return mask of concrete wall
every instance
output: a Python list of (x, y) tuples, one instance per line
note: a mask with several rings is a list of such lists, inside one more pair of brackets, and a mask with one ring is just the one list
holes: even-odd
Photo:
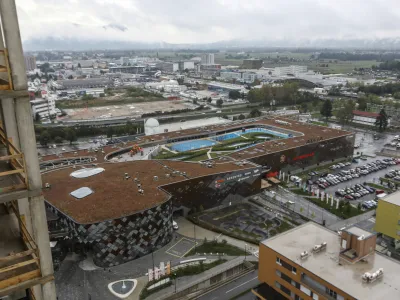
[(400, 206), (393, 204), (383, 200), (379, 200), (377, 209), (376, 214), (376, 222), (374, 230), (385, 235), (395, 239), (400, 239), (400, 234), (399, 236), (400, 231), (398, 230), (399, 226), (400, 214)]

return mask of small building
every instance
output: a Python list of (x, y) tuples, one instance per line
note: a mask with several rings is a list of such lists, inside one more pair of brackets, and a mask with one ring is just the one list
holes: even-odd
[(377, 235), (355, 226), (351, 226), (338, 232), (334, 232), (314, 222), (309, 222), (261, 242), (259, 249), (259, 262), (258, 279), (262, 283), (251, 291), (260, 299), (322, 299), (353, 300), (400, 299), (400, 282), (398, 277), (400, 273), (400, 264), (389, 257), (375, 252)]
[(135, 74), (139, 74), (143, 73), (146, 67), (144, 66), (117, 66), (113, 67), (109, 67), (109, 72), (112, 73), (126, 73)]
[(260, 69), (262, 67), (263, 61), (264, 60), (258, 59), (244, 59), (243, 61), (242, 68), (247, 69)]
[(375, 126), (376, 119), (379, 115), (379, 113), (362, 111), (357, 110), (353, 110), (353, 120), (351, 120), (355, 123), (363, 124), (364, 125)]
[(35, 120), (36, 117), (38, 113), (39, 119), (44, 119), (52, 117), (55, 117), (57, 113), (56, 111), (55, 102), (54, 98), (50, 97), (49, 97), (45, 99), (40, 99), (32, 100), (30, 101), (32, 110), (32, 115)]

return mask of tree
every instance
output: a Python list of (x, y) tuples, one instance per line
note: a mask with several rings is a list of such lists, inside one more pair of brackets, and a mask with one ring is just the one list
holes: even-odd
[(239, 99), (241, 95), (239, 91), (235, 90), (234, 91), (230, 91), (229, 94), (229, 98), (234, 100)]
[(59, 144), (63, 142), (63, 138), (59, 136), (57, 136), (54, 138), (54, 142), (57, 144)]
[(241, 114), (238, 116), (239, 121), (240, 120), (244, 120), (246, 118), (245, 115)]
[(107, 132), (107, 137), (112, 139), (113, 135), (114, 135), (114, 131), (113, 127), (108, 127)]
[(347, 101), (342, 108), (341, 107), (337, 113), (337, 117), (342, 125), (349, 123), (353, 118), (353, 111), (355, 108), (355, 102), (353, 101)]
[(73, 79), (73, 77), (74, 76), (70, 75), (69, 74), (68, 79), (72, 80), (70, 79)]
[(367, 99), (365, 97), (361, 97), (357, 100), (358, 108), (357, 106), (358, 110), (365, 111), (366, 111), (367, 107)]
[(212, 102), (212, 98), (210, 96), (207, 100), (208, 103), (211, 103)]
[(177, 81), (179, 85), (183, 85), (184, 83), (184, 78), (181, 77), (177, 79)]
[(306, 102), (302, 102), (304, 103), (301, 103), (301, 110), (304, 114), (305, 113), (308, 111), (308, 106)]
[(217, 107), (222, 107), (223, 101), (222, 99), (218, 99), (216, 102)]
[(361, 204), (361, 202), (359, 202), (357, 206), (358, 211), (360, 212), (362, 207)]
[(81, 68), (81, 64), (79, 62), (77, 66), (79, 68)]
[(47, 145), (50, 141), (51, 137), (48, 131), (46, 130), (42, 132), (39, 137), (39, 141), (42, 146), (47, 146)]
[(321, 115), (324, 116), (328, 121), (328, 118), (332, 116), (332, 105), (331, 101), (327, 99), (324, 103), (320, 111)]
[(165, 91), (164, 87), (163, 86), (160, 90), (161, 93), (164, 93)]
[(198, 99), (196, 98), (195, 99), (194, 98), (192, 102), (194, 102), (192, 103), (196, 105), (198, 103)]
[(375, 126), (378, 126), (380, 131), (384, 131), (387, 128), (388, 124), (388, 117), (384, 109), (382, 108), (379, 114), (376, 119), (375, 124)]
[(38, 112), (35, 114), (35, 121), (38, 122), (40, 121), (40, 116)]
[(75, 129), (71, 128), (66, 128), (65, 132), (65, 136), (66, 140), (68, 140), (70, 143), (71, 146), (73, 144), (71, 143), (77, 140), (77, 135)]
[(253, 109), (250, 113), (249, 115), (251, 118), (260, 117), (262, 113), (257, 109)]

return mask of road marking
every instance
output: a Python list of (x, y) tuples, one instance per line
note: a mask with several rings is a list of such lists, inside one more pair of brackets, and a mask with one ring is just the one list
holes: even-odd
[[(171, 255), (172, 255), (176, 257), (181, 258), (186, 255), (189, 251), (193, 249), (197, 243), (192, 240), (188, 239), (184, 237), (182, 238), (168, 249), (164, 252)], [(173, 248), (183, 241), (184, 240), (185, 240), (195, 244), (189, 250), (182, 254), (183, 253), (176, 250), (173, 250)], [(176, 254), (173, 254), (175, 253), (178, 253)], [(170, 252), (175, 252), (173, 253)]]
[(258, 278), (258, 276), (254, 277), (254, 278), (243, 283), (227, 291), (226, 293), (228, 293), (240, 287), (241, 286), (242, 286), (252, 281), (253, 281), (253, 280)]

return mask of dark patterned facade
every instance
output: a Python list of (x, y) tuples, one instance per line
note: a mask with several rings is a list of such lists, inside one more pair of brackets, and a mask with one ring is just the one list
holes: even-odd
[(80, 244), (83, 244), (92, 249), (94, 262), (99, 266), (104, 267), (109, 267), (121, 264), (147, 254), (162, 247), (171, 240), (173, 231), (172, 224), (172, 212), (171, 199), (162, 204), (144, 211), (128, 216), (116, 219), (93, 224), (79, 224), (64, 215), (51, 205), (47, 204), (49, 209), (59, 217), (59, 226), (70, 229), (70, 237)]
[(312, 141), (308, 144), (276, 153), (269, 154), (249, 159), (250, 161), (263, 166), (268, 166), (274, 172), (280, 172), (278, 171), (288, 172), (323, 163), (331, 162), (337, 159), (352, 157), (354, 150), (354, 145), (355, 135), (349, 135), (342, 137), (336, 138), (324, 141)]
[(222, 202), (236, 201), (260, 192), (261, 186), (261, 179), (263, 170), (262, 166), (244, 170), (217, 174), (194, 178), (184, 181), (161, 187), (173, 196), (172, 198), (174, 207), (184, 206), (190, 209), (197, 210), (202, 208), (206, 209), (223, 204)]

